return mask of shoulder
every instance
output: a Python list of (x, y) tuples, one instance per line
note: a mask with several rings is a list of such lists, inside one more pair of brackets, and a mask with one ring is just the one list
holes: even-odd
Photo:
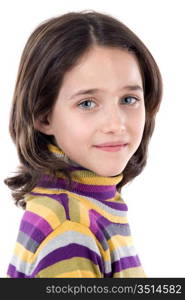
[(102, 277), (103, 271), (104, 270), (102, 258), (95, 238), (89, 228), (81, 224), (66, 220), (53, 230), (40, 242), (36, 241), (36, 237), (30, 236), (28, 239), (21, 240), (19, 235), (15, 252), (8, 270), (8, 275), (15, 278), (18, 277), (30, 278), (39, 277), (47, 277), (51, 278), (60, 277)]
[(101, 277), (103, 270), (103, 264), (100, 252), (97, 244), (96, 239), (91, 230), (82, 224), (74, 222), (70, 220), (67, 220), (59, 226), (49, 235), (47, 237), (40, 246), (35, 254), (35, 261), (37, 261), (37, 265), (33, 273), (32, 272), (32, 277), (67, 277), (72, 275), (75, 277), (80, 275), (82, 277), (87, 275), (91, 277)]
[[(57, 237), (58, 241), (61, 235), (63, 240), (65, 235), (66, 239), (69, 238), (83, 242), (86, 238), (86, 242), (91, 239), (91, 240), (96, 241), (96, 237), (89, 227), (89, 219), (83, 215), (88, 214), (84, 209), (79, 203), (78, 199), (68, 196), (65, 192), (53, 198), (48, 195), (29, 195), (26, 200), (27, 202), (26, 210), (24, 214), (21, 222), (19, 236), (24, 235), (23, 240), (28, 242), (30, 238), (32, 242), (31, 244), (32, 250), (34, 253), (43, 241), (46, 242), (52, 239)], [(35, 245), (35, 250), (33, 246), (33, 245)], [(27, 244), (27, 249), (29, 248)]]
[(67, 202), (67, 196), (65, 193), (61, 194), (60, 193), (60, 198), (56, 196), (44, 195), (33, 195), (29, 194), (26, 198), (26, 211), (24, 217), (25, 221), (31, 222), (31, 223), (35, 225), (42, 230), (42, 226), (43, 228), (45, 227), (45, 223), (48, 223), (48, 228), (49, 226), (51, 231), (55, 229), (56, 228), (67, 219), (67, 215), (65, 202)]
[[(62, 199), (65, 203), (66, 196), (65, 194), (60, 196), (60, 202), (48, 196), (29, 196), (27, 199), (27, 205), (26, 210), (21, 221), (19, 232), (13, 257), (9, 269), (8, 273), (10, 277), (55, 277), (56, 272), (60, 272), (62, 277), (63, 272), (67, 274), (71, 269), (71, 274), (81, 267), (90, 270), (88, 274), (92, 276), (94, 268), (96, 271), (96, 276), (101, 276), (101, 272), (99, 270), (99, 265), (102, 266), (101, 257), (95, 236), (89, 228), (83, 224), (67, 219), (67, 208), (61, 203)], [(68, 262), (70, 265), (65, 266)]]

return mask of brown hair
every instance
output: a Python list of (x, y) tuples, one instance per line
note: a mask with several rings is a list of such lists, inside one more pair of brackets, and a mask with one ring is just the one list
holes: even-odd
[(30, 36), (24, 48), (20, 63), (14, 94), (12, 107), (11, 111), (9, 128), (11, 136), (16, 146), (20, 162), (21, 163), (15, 176), (7, 178), (4, 182), (13, 190), (12, 195), (16, 203), (25, 208), (25, 204), (24, 195), (32, 190), (43, 173), (49, 169), (54, 178), (57, 171), (62, 170), (71, 184), (70, 174), (67, 169), (67, 164), (56, 157), (52, 156), (47, 147), (48, 143), (53, 143), (53, 137), (42, 133), (35, 129), (35, 121), (51, 112), (54, 105), (66, 71), (69, 71), (78, 61), (81, 56), (94, 44), (106, 47), (117, 47), (132, 52), (136, 57), (139, 63), (142, 75), (144, 93), (146, 116), (145, 126), (141, 143), (137, 150), (128, 162), (124, 172), (124, 176), (121, 182), (116, 186), (119, 192), (121, 187), (140, 174), (146, 164), (148, 144), (154, 130), (155, 118), (157, 112), (159, 108), (162, 96), (162, 81), (159, 69), (153, 57), (147, 48), (139, 38), (125, 25), (113, 17), (109, 15), (92, 11), (84, 11), (80, 12), (72, 12), (47, 20), (39, 25)]

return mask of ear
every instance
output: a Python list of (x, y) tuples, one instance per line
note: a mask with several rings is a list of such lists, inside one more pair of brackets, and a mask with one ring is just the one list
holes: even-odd
[(53, 135), (52, 126), (51, 120), (50, 120), (49, 116), (43, 116), (39, 117), (36, 121), (35, 119), (34, 125), (35, 129), (47, 135)]

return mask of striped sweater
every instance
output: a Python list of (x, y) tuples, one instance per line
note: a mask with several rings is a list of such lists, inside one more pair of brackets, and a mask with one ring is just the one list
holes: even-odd
[[(127, 207), (117, 190), (116, 185), (121, 181), (123, 174), (112, 177), (102, 177), (74, 163), (69, 164), (70, 172), (73, 184), (69, 191), (66, 187), (66, 176), (61, 172), (59, 172), (56, 179), (48, 185), (49, 174), (44, 174), (42, 178), (34, 189), (25, 197), (26, 203), (26, 209), (22, 218), (16, 243), (12, 259), (9, 265), (7, 276), (11, 278), (95, 278), (113, 277), (115, 278), (138, 277), (146, 277), (141, 265), (139, 258), (134, 247), (127, 218)], [(64, 154), (60, 149), (50, 143), (49, 148), (53, 154), (64, 159)]]

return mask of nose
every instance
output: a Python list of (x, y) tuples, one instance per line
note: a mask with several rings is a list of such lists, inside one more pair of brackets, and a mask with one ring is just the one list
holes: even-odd
[(115, 133), (119, 134), (126, 130), (126, 117), (125, 112), (115, 105), (111, 105), (104, 113), (104, 116), (102, 117), (103, 121), (102, 124), (101, 129), (103, 133)]

